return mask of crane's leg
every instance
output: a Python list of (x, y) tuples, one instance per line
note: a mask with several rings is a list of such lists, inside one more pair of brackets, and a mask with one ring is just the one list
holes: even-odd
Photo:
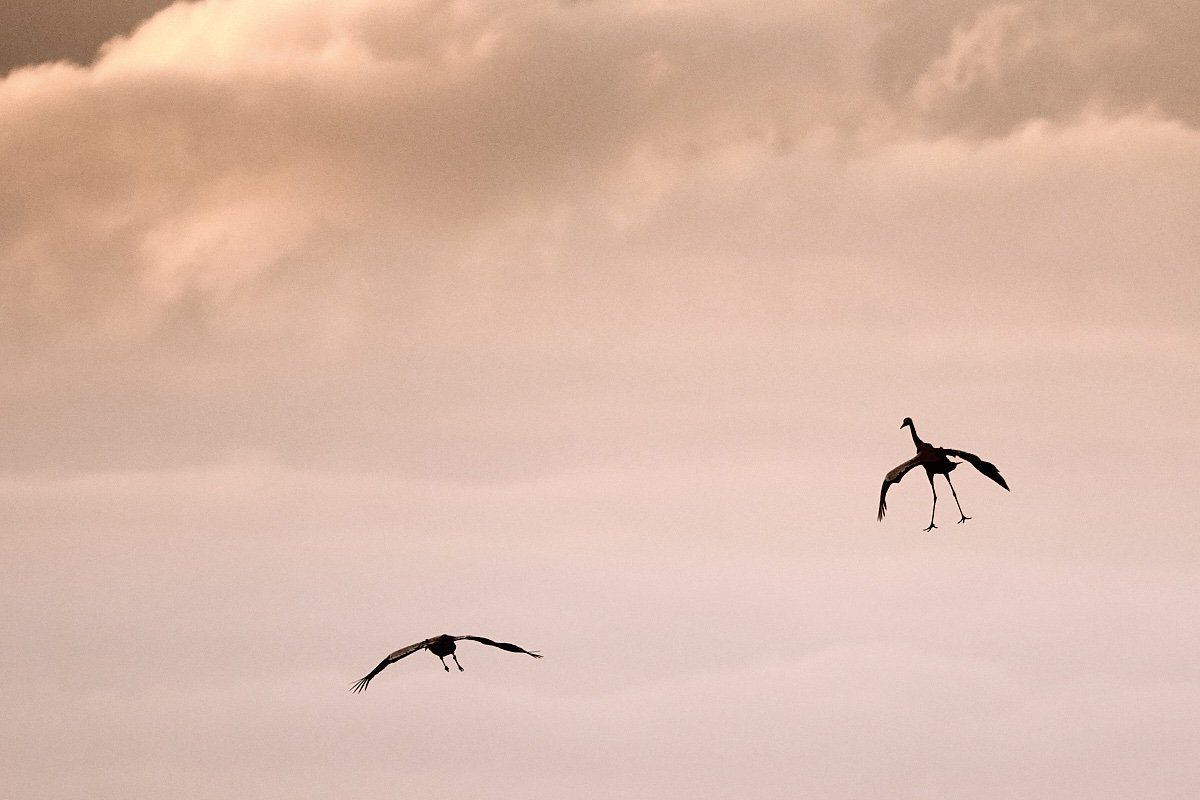
[(931, 518), (929, 526), (923, 530), (927, 532), (936, 527), (937, 527), (934, 523), (934, 517), (936, 509), (936, 505), (937, 497), (932, 475), (927, 473), (927, 478), (928, 478), (933, 496), (933, 506), (931, 510)]
[(444, 656), (439, 656), (440, 661), (441, 660), (444, 670), (448, 672), (450, 671), (444, 660)]
[(454, 660), (456, 665), (460, 672), (465, 670), (458, 661), (456, 654), (452, 653), (451, 656)]
[(954, 498), (960, 512), (960, 516), (959, 525), (972, 518), (966, 516), (962, 509), (951, 481), (950, 481), (948, 473), (946, 476), (947, 481), (950, 486)]

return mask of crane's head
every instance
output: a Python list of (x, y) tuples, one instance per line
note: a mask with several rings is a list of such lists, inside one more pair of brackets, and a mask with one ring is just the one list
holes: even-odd
[(905, 417), (900, 427), (902, 429), (905, 427), (914, 427), (914, 424), (911, 418)]

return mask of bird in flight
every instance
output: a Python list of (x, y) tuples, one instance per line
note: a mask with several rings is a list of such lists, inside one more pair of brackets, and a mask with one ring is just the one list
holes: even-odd
[(443, 634), (402, 648), (390, 654), (367, 675), (353, 684), (352, 692), (360, 692), (366, 689), (370, 681), (387, 666), (413, 653), (426, 649), (440, 658), (445, 671), (450, 671), (444, 657), (451, 656), (460, 671), (464, 671), (455, 654), (457, 640), (471, 640), (511, 652), (528, 654), (534, 658), (543, 658), (539, 653), (526, 650), (514, 644), (494, 641), (483, 637), (466, 635), (462, 636), (454, 636)]
[(878, 520), (882, 520), (886, 511), (886, 495), (890, 486), (900, 481), (909, 471), (918, 466), (924, 467), (933, 495), (933, 506), (930, 523), (925, 532), (935, 528), (934, 519), (937, 497), (933, 479), (936, 474), (945, 475), (960, 513), (960, 524), (971, 518), (964, 514), (949, 476), (950, 472), (961, 462), (951, 461), (951, 457), (959, 458), (969, 463), (984, 475), (997, 483), (1006, 490), (1010, 490), (1007, 483), (995, 466), (973, 454), (960, 450), (933, 446), (921, 440), (917, 434), (912, 419), (905, 417), (900, 428), (908, 427), (917, 450), (917, 455), (893, 469), (885, 477), (881, 489), (878, 512)]

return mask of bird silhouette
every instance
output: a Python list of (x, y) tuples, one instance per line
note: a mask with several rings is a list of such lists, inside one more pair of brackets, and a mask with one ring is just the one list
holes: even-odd
[(445, 670), (451, 671), (445, 661), (446, 656), (452, 657), (459, 671), (464, 671), (455, 654), (457, 640), (471, 640), (511, 652), (528, 654), (534, 658), (543, 658), (540, 654), (526, 650), (514, 644), (494, 641), (483, 637), (466, 635), (461, 637), (444, 634), (402, 648), (390, 654), (368, 674), (353, 684), (352, 692), (360, 692), (366, 689), (370, 681), (387, 666), (413, 653), (425, 649), (439, 657)]
[(948, 474), (961, 462), (949, 460), (952, 456), (969, 463), (984, 475), (997, 483), (1006, 490), (1010, 490), (1007, 483), (995, 466), (973, 454), (960, 450), (933, 446), (920, 439), (911, 418), (905, 417), (900, 428), (908, 427), (917, 450), (917, 455), (893, 469), (885, 476), (881, 489), (878, 512), (878, 520), (882, 520), (886, 511), (886, 496), (890, 486), (898, 482), (914, 467), (920, 466), (924, 468), (933, 493), (933, 506), (930, 523), (925, 532), (935, 528), (934, 519), (937, 497), (933, 479), (936, 474), (944, 475), (950, 487), (960, 514), (959, 524), (971, 519), (963, 512)]

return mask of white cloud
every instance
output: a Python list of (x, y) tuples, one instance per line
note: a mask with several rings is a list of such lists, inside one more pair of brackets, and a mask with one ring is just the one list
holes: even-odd
[[(655, 251), (684, 249), (679, 261), (698, 258), (689, 220), (701, 217), (714, 245), (807, 264), (855, 269), (860, 226), (876, 226), (891, 193), (928, 191), (928, 171), (969, 170), (995, 152), (1014, 159), (988, 176), (1022, 192), (1005, 173), (1021, 175), (1058, 140), (1109, 137), (1075, 161), (1082, 170), (1124, 148), (1121, 131), (1143, 124), (1137, 115), (1113, 122), (1098, 114), (1049, 131), (1026, 126), (994, 149), (908, 138), (900, 111), (873, 97), (867, 74), (873, 40), (863, 18), (815, 6), (738, 12), (729, 6), (646, 9), (638, 5), (350, 4), (220, 2), (173, 5), (126, 39), (114, 40), (90, 68), (55, 66), (17, 71), (0, 88), (0, 105), (13, 123), (0, 146), (8, 179), (0, 224), (8, 244), (0, 254), (12, 301), (8, 327), (73, 330), (85, 339), (94, 323), (119, 337), (144, 337), (181, 314), (231, 329), (219, 311), (244, 301), (270, 306), (299, 300), (284, 282), (345, 296), (350, 285), (417, 281), (380, 274), (444, 275), (451, 284), (489, 270), (489, 284), (537, 281), (594, 256), (646, 241)], [(1119, 24), (1037, 14), (1022, 5), (984, 10), (916, 84), (925, 103), (1002, 80), (1032, 47), (1063, 54), (1137, 44)], [(885, 222), (919, 258), (946, 256), (921, 250), (944, 237), (921, 227), (924, 208)], [(1189, 162), (1188, 134), (1149, 118), (1145, 131)], [(924, 160), (920, 171), (872, 174), (901, 153)], [(342, 342), (353, 327), (338, 323), (315, 338)], [(990, 208), (975, 227), (985, 227), (1020, 209)], [(844, 181), (862, 175), (877, 183), (858, 188)], [(1153, 155), (1135, 130), (1132, 146)], [(1042, 199), (1012, 197), (1031, 210)]]

